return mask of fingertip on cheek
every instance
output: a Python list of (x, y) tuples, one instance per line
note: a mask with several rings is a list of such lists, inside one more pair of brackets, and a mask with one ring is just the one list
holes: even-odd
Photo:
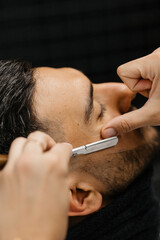
[(108, 138), (112, 137), (117, 136), (117, 133), (115, 129), (113, 128), (105, 128), (107, 129), (102, 129), (101, 134), (103, 139), (104, 138)]

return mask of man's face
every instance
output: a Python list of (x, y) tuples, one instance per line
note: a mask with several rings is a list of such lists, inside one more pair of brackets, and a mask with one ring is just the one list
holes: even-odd
[[(40, 118), (45, 120), (51, 123), (54, 119), (62, 123), (65, 134), (66, 141), (70, 142), (75, 147), (76, 147), (102, 139), (101, 134), (103, 126), (113, 118), (129, 111), (131, 107), (131, 101), (136, 95), (128, 89), (124, 84), (118, 83), (112, 83), (92, 84), (90, 80), (85, 75), (79, 71), (71, 68), (60, 68), (58, 69), (43, 67), (36, 69), (36, 76), (37, 80), (36, 91), (36, 110)], [(119, 142), (116, 147), (106, 150), (109, 153), (125, 150), (132, 149), (144, 143), (144, 137), (140, 136), (139, 132), (135, 131), (119, 136)]]
[[(131, 110), (131, 102), (135, 95), (124, 84), (118, 83), (114, 83), (92, 84), (90, 80), (85, 75), (79, 71), (71, 68), (60, 68), (58, 69), (43, 67), (35, 69), (36, 89), (34, 97), (34, 106), (39, 119), (47, 123), (50, 129), (52, 128), (55, 122), (61, 123), (59, 128), (63, 128), (65, 140), (73, 145), (73, 147), (77, 147), (86, 144), (103, 139), (102, 138), (101, 133), (104, 125), (116, 116), (123, 114)], [(149, 142), (155, 136), (155, 132), (152, 128), (133, 131), (129, 133), (119, 136), (119, 142), (115, 147), (80, 157), (83, 159), (90, 159), (94, 161), (98, 161), (101, 168), (101, 161), (106, 159), (109, 155), (110, 166), (121, 164), (122, 169), (124, 165), (116, 160), (111, 162), (110, 159), (117, 153), (134, 149)], [(61, 132), (62, 129), (56, 131)], [(55, 139), (55, 135), (51, 136)]]

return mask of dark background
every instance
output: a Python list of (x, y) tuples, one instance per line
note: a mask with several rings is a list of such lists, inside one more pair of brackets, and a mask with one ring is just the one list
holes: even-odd
[[(64, 0), (38, 0), (18, 1), (0, 0), (0, 59), (18, 58), (28, 60), (32, 62), (34, 67), (43, 65), (57, 67), (61, 67), (68, 66), (76, 68), (82, 71), (94, 82), (120, 81), (116, 74), (116, 68), (123, 63), (148, 54), (160, 46), (160, 13), (159, 0)], [(159, 156), (156, 163), (156, 169), (153, 180), (157, 195), (160, 197), (159, 176), (160, 178)], [(135, 100), (136, 107), (140, 107), (146, 100), (139, 96)]]

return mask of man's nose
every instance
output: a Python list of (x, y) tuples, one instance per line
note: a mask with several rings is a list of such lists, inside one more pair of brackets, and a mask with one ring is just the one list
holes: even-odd
[(125, 84), (121, 83), (103, 83), (101, 84), (97, 84), (95, 88), (95, 93), (101, 102), (102, 100), (105, 105), (105, 103), (113, 109), (115, 109), (122, 114), (128, 112), (128, 109), (129, 111), (131, 105), (131, 101), (135, 98), (136, 94), (129, 89)]

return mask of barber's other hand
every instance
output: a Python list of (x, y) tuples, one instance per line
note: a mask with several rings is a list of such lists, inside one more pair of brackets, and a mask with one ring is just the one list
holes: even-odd
[(4, 169), (0, 173), (0, 240), (7, 240), (19, 239), (26, 240), (60, 240), (64, 239), (67, 229), (68, 197), (67, 178), (68, 168), (68, 164), (71, 154), (72, 145), (65, 143), (56, 144), (53, 139), (46, 134), (40, 132), (36, 132), (29, 135), (28, 138), (17, 138), (12, 144), (9, 154), (8, 162)]
[(147, 97), (148, 99), (144, 106), (139, 109), (130, 112), (114, 118), (110, 122), (106, 124), (102, 130), (102, 137), (106, 138), (128, 132), (137, 128), (138, 128), (150, 125), (151, 126), (155, 126), (160, 125), (160, 47), (152, 53), (146, 56), (133, 61), (129, 62), (118, 67), (117, 72), (119, 76), (126, 85), (134, 92), (139, 93)]

